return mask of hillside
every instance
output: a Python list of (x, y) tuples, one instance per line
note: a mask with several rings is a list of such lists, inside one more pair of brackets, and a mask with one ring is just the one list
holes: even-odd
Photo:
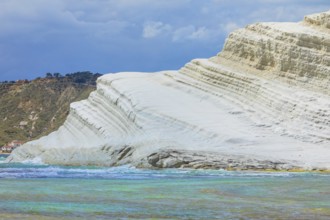
[(95, 82), (99, 74), (94, 74), (87, 72), (79, 72), (63, 76), (57, 73), (53, 74), (48, 73), (45, 78), (39, 78), (31, 81), (25, 80), (21, 80), (14, 82), (0, 82), (0, 147), (10, 141), (15, 140), (28, 141), (46, 135), (55, 130), (64, 122), (69, 112), (69, 107), (70, 103), (87, 98), (91, 91), (95, 90)]

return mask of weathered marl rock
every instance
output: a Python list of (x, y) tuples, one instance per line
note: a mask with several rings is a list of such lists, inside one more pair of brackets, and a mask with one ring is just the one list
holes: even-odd
[(180, 151), (168, 149), (159, 151), (148, 156), (136, 165), (141, 167), (170, 168), (183, 168), (206, 169), (216, 169), (239, 170), (292, 170), (301, 168), (297, 165), (297, 161), (295, 161), (296, 165), (291, 164), (287, 162), (250, 159), (242, 155), (238, 156), (228, 155), (222, 154), (218, 154), (214, 152), (208, 152)]
[(314, 26), (319, 26), (321, 27), (330, 29), (330, 13), (328, 12), (324, 12), (326, 13), (320, 13), (306, 16), (304, 20), (306, 22)]
[(122, 73), (106, 75), (98, 79), (97, 90), (86, 100), (72, 104), (70, 114), (62, 127), (57, 131), (36, 141), (28, 143), (13, 152), (7, 161), (20, 161), (38, 157), (46, 163), (63, 164), (92, 164), (112, 166), (129, 163), (141, 167), (176, 167), (230, 169), (271, 169), (275, 170), (306, 169), (330, 170), (330, 36), (329, 21), (330, 12), (307, 16), (302, 23), (257, 23), (236, 31), (229, 36), (222, 52), (209, 59), (195, 59), (178, 71), (166, 71), (152, 74), (144, 73)]

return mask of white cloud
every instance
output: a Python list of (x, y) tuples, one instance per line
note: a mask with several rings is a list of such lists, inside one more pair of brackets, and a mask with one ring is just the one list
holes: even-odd
[(144, 24), (143, 31), (143, 37), (146, 38), (153, 38), (163, 33), (169, 33), (171, 30), (172, 29), (170, 25), (162, 23), (163, 22), (155, 22), (151, 21)]
[(176, 42), (184, 40), (202, 40), (210, 38), (212, 35), (212, 31), (208, 29), (205, 27), (200, 27), (196, 28), (196, 27), (192, 25), (187, 25), (189, 26), (182, 27), (177, 29), (173, 32), (172, 39), (173, 42)]
[(196, 28), (195, 26), (191, 25), (186, 26), (175, 29), (170, 25), (169, 24), (165, 24), (161, 22), (157, 22), (151, 21), (153, 22), (147, 22), (144, 24), (142, 36), (145, 38), (153, 38), (157, 37), (161, 35), (171, 36), (173, 42), (175, 42), (185, 40), (202, 40), (210, 37), (212, 32), (205, 27), (200, 27)]
[(222, 24), (222, 28), (226, 33), (227, 34), (228, 34), (233, 31), (241, 27), (239, 26), (241, 25), (236, 24), (238, 23), (233, 22), (229, 22), (227, 23), (223, 25)]
[(193, 39), (205, 39), (211, 35), (209, 35), (209, 31), (208, 29), (204, 27), (201, 27), (197, 29), (192, 33), (191, 32), (190, 36), (188, 36), (188, 38)]
[(172, 38), (172, 39), (174, 42), (183, 40), (187, 38), (187, 36), (191, 35), (195, 30), (195, 27), (192, 25), (188, 25), (190, 26), (181, 27), (183, 28), (178, 28), (178, 29), (174, 31)]

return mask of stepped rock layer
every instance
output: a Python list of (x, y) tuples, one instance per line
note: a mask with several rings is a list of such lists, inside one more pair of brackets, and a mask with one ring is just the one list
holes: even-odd
[(7, 160), (13, 162), (38, 159), (46, 163), (73, 165), (113, 165), (132, 164), (139, 167), (176, 167), (242, 169), (272, 169), (279, 170), (302, 169), (330, 170), (330, 12), (307, 16), (302, 23), (257, 23), (231, 33), (226, 41), (223, 51), (216, 56), (209, 59), (195, 59), (178, 71), (166, 71), (155, 73), (145, 73), (129, 72), (106, 75), (98, 79), (96, 91), (86, 100), (72, 104), (70, 113), (64, 125), (50, 135), (29, 143), (15, 150)]

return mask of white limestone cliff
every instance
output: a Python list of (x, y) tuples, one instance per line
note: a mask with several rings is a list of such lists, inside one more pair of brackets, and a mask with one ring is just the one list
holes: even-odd
[(330, 170), (330, 12), (306, 16), (302, 23), (257, 23), (231, 33), (225, 43), (223, 51), (216, 56), (209, 59), (196, 59), (187, 64), (178, 71), (166, 71), (155, 73), (144, 73), (130, 72), (105, 75), (98, 79), (96, 91), (86, 100), (72, 104), (69, 116), (63, 126), (58, 130), (43, 138), (28, 143), (17, 149), (8, 157), (7, 161), (16, 162), (40, 158), (44, 163), (72, 165), (104, 165), (111, 166), (129, 163), (141, 167), (179, 167), (241, 169), (285, 169)]

